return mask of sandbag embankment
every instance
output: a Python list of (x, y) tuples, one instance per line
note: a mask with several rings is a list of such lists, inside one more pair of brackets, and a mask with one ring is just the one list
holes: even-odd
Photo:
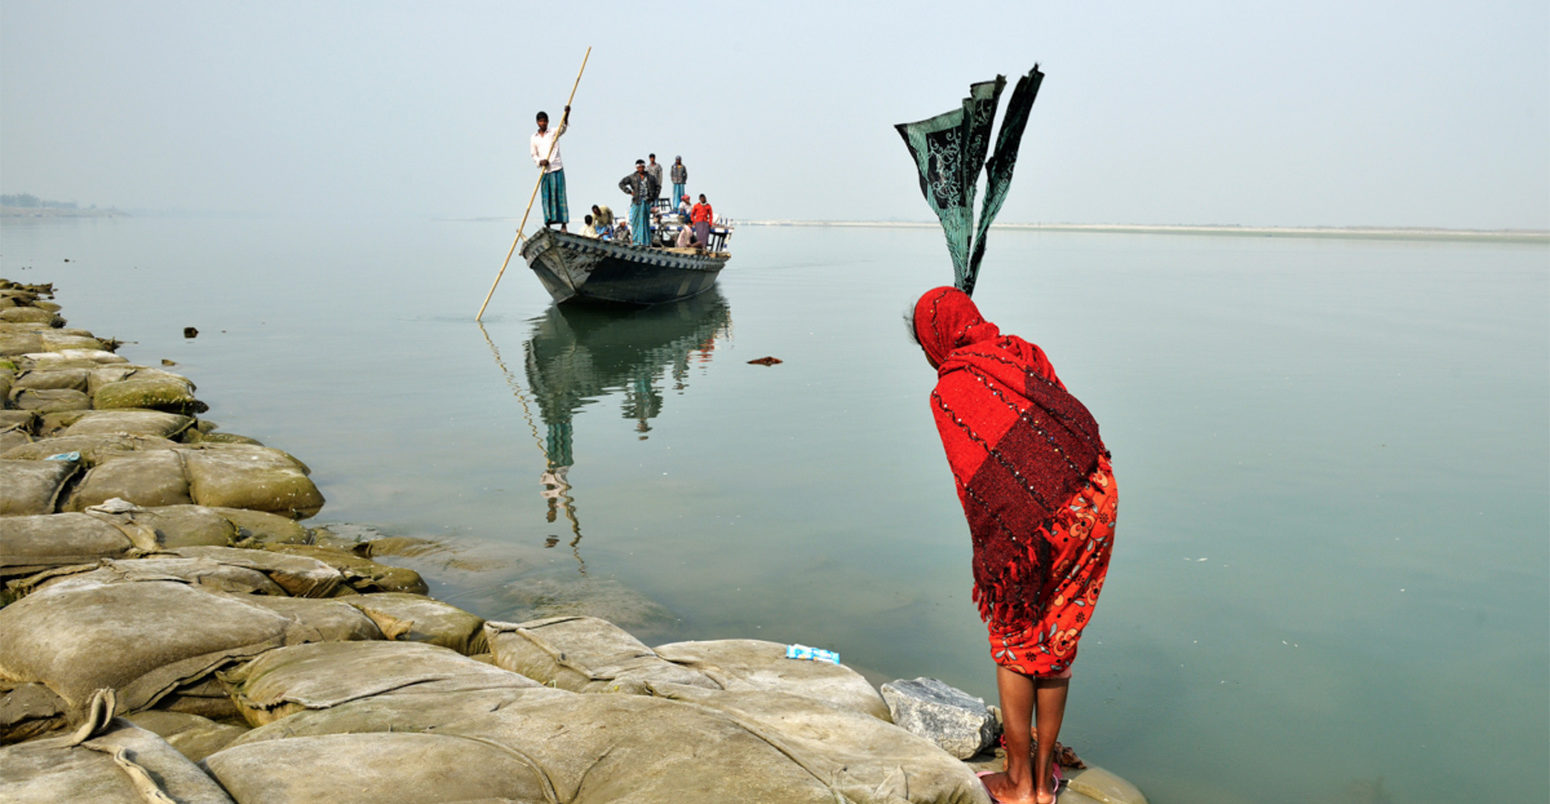
[(209, 407), (195, 396), (195, 386), (188, 378), (159, 368), (132, 364), (112, 350), (118, 345), (81, 330), (67, 330), (55, 304), (42, 300), (53, 291), (50, 286), (20, 285), (0, 280), (0, 516), (78, 512), (116, 497), (146, 507), (186, 504), (254, 510), (302, 519), (315, 515), (324, 502), (305, 465), (286, 453), (244, 437), (215, 432), (215, 426), (196, 418)]

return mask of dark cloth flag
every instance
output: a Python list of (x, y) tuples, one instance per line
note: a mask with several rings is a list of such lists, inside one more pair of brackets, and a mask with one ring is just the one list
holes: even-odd
[[(999, 212), (1009, 189), (1020, 141), (1044, 74), (1035, 66), (1029, 74), (1018, 79), (1007, 108), (993, 154), (986, 160), (996, 108), (1007, 79), (998, 75), (994, 81), (973, 83), (961, 107), (918, 122), (895, 125), (917, 165), (922, 193), (942, 225), (955, 272), (955, 286), (971, 295), (985, 248), (985, 236), (991, 222)], [(973, 209), (978, 175), (982, 166), (987, 172), (986, 193), (976, 229)]]

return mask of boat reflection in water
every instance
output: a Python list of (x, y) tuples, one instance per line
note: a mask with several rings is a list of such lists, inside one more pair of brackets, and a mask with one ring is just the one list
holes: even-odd
[[(718, 339), (730, 337), (730, 308), (718, 288), (713, 288), (684, 301), (631, 310), (552, 304), (545, 314), (533, 320), (533, 333), (525, 346), (526, 377), (545, 429), (542, 441), (547, 465), (541, 477), (548, 504), (546, 519), (553, 524), (562, 512), (570, 524), (575, 548), (581, 535), (574, 494), (566, 475), (573, 464), (573, 417), (581, 407), (619, 392), (623, 417), (634, 419), (641, 440), (648, 438), (652, 420), (663, 411), (663, 385), (680, 392), (686, 388), (691, 364), (709, 362)], [(557, 537), (550, 537), (550, 547), (557, 543)]]

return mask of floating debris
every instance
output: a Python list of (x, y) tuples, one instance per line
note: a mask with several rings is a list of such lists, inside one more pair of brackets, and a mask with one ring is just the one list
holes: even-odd
[(183, 333), (185, 338), (191, 339), (197, 337), (198, 331), (195, 327), (189, 326), (184, 328)]
[(784, 362), (782, 360), (771, 356), (765, 356), (765, 357), (749, 360), (748, 363), (768, 366)]

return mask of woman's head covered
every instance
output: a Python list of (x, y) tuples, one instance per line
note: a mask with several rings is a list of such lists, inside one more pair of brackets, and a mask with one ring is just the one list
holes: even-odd
[(1000, 332), (997, 326), (985, 320), (970, 297), (954, 287), (944, 286), (927, 291), (916, 303), (913, 310), (912, 325), (915, 336), (933, 366), (939, 366), (952, 351), (977, 343), (1000, 339)]

